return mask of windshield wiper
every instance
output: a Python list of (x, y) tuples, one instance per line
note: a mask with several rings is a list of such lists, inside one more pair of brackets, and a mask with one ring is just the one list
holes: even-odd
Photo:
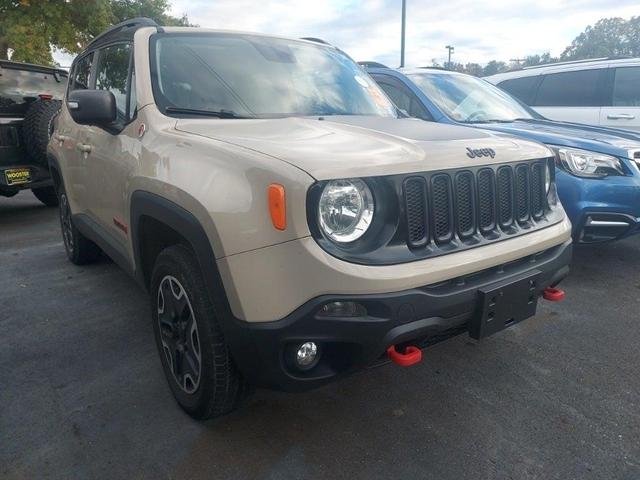
[(165, 113), (172, 113), (194, 115), (208, 116), (213, 117), (227, 119), (241, 119), (256, 118), (249, 116), (239, 115), (234, 112), (230, 110), (226, 110), (222, 109), (217, 111), (212, 110), (196, 109), (187, 108), (179, 107), (169, 106), (165, 108)]

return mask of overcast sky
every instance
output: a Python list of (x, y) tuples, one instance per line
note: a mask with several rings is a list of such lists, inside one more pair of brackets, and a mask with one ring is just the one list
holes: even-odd
[[(639, 14), (640, 0), (484, 0), (407, 0), (407, 43), (406, 62), (408, 66), (418, 66), (431, 63), (434, 58), (441, 63), (446, 57), (446, 44), (455, 45), (455, 61), (485, 63), (493, 59), (507, 60), (547, 51), (557, 56), (587, 26), (604, 17), (619, 16), (626, 18)], [(238, 29), (279, 34), (287, 36), (313, 36), (322, 38), (342, 48), (356, 60), (377, 60), (395, 67), (399, 63), (401, 0), (172, 0), (174, 15), (186, 13), (192, 22), (206, 27)]]
[[(440, 63), (446, 60), (446, 45), (455, 45), (454, 61), (485, 63), (493, 59), (506, 61), (548, 51), (557, 56), (587, 26), (604, 17), (620, 16), (626, 18), (640, 14), (638, 0), (487, 0), (482, 2), (469, 0), (407, 0), (407, 39), (406, 66), (430, 65), (433, 58)], [(357, 60), (376, 60), (393, 67), (399, 65), (401, 0), (172, 0), (172, 13), (176, 15), (187, 14), (191, 22), (205, 27), (254, 31), (294, 37), (309, 36), (320, 37), (341, 48)], [(68, 63), (69, 59), (56, 55), (60, 63)]]

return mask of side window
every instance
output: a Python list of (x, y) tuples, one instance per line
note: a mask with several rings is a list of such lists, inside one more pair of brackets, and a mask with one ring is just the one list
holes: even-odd
[(617, 68), (615, 71), (615, 75), (613, 95), (613, 106), (640, 106), (640, 67), (627, 67), (623, 68)]
[(604, 93), (603, 79), (607, 69), (592, 69), (588, 70), (574, 71), (545, 75), (538, 91), (535, 106), (559, 106), (576, 107), (599, 106), (603, 105)]
[(84, 89), (88, 89), (90, 85), (90, 74), (93, 61), (94, 53), (90, 53), (75, 64), (70, 83), (70, 91)]
[(379, 85), (385, 92), (396, 106), (401, 109), (406, 111), (410, 116), (426, 120), (432, 120), (432, 117), (414, 94), (403, 85), (392, 79), (388, 79), (383, 76), (375, 75), (373, 77)]
[(418, 118), (423, 120), (432, 121), (433, 118), (415, 95), (412, 94), (411, 105), (409, 110), (409, 114), (413, 117)]
[(411, 104), (411, 99), (404, 91), (397, 87), (385, 81), (378, 81), (379, 85), (385, 92), (396, 106), (401, 109), (409, 112)]
[(496, 85), (499, 87), (528, 105), (532, 105), (540, 78), (537, 74), (536, 76), (532, 76), (506, 80)]
[(95, 88), (99, 90), (106, 90), (112, 92), (115, 98), (118, 119), (118, 123), (124, 124), (131, 120), (127, 113), (128, 101), (127, 93), (128, 93), (130, 56), (131, 46), (128, 44), (119, 44), (104, 48), (100, 51), (96, 73), (96, 83)]

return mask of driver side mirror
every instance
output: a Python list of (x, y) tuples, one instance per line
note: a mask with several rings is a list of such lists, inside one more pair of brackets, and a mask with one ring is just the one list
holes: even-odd
[(104, 90), (76, 90), (69, 93), (67, 101), (67, 106), (72, 117), (75, 122), (81, 125), (85, 125), (103, 127), (111, 127), (117, 119), (116, 104), (115, 98), (112, 92)]

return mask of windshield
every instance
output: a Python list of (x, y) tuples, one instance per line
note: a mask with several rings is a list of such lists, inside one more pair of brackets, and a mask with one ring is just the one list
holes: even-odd
[(445, 114), (454, 120), (466, 123), (499, 122), (508, 122), (517, 119), (526, 119), (539, 118), (528, 108), (522, 105), (508, 94), (483, 80), (468, 75), (419, 73), (408, 75), (411, 79), (431, 101), (435, 103)]
[(244, 117), (271, 117), (325, 115), (357, 115), (396, 116), (395, 109), (385, 95), (370, 77), (346, 55), (333, 48), (301, 41), (271, 38), (254, 35), (211, 33), (205, 34), (161, 34), (154, 36), (151, 44), (152, 70), (154, 97), (160, 109), (173, 115), (185, 115), (210, 112), (225, 113), (225, 118)]

